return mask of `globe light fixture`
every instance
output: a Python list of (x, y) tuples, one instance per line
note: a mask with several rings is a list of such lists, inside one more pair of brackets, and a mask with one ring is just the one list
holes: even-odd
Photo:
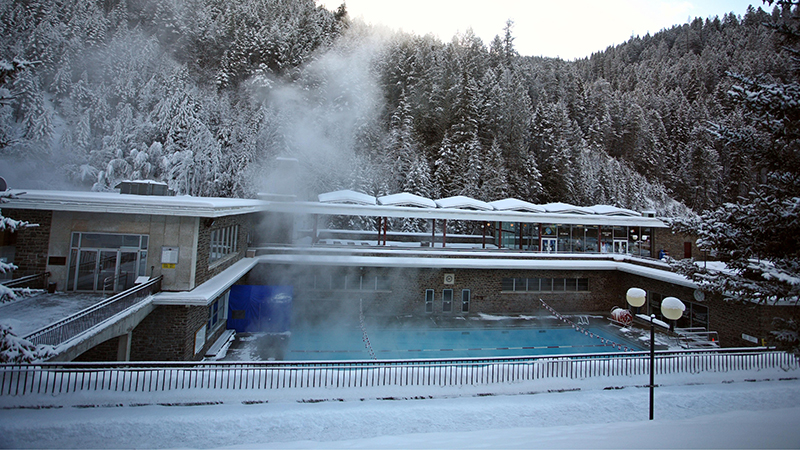
[(644, 305), (646, 301), (646, 292), (642, 289), (633, 287), (633, 288), (628, 289), (626, 296), (627, 302), (632, 306), (638, 308)]
[(676, 320), (680, 319), (684, 312), (686, 308), (683, 302), (678, 299), (674, 297), (667, 297), (662, 300), (661, 307), (661, 311), (664, 317), (670, 320)]

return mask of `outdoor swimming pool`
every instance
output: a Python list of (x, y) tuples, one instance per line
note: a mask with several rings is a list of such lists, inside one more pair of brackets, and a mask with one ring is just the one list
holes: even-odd
[(611, 325), (602, 317), (583, 322), (576, 331), (569, 323), (514, 321), (508, 324), (503, 322), (450, 324), (432, 327), (419, 324), (387, 326), (366, 325), (362, 328), (359, 323), (338, 324), (334, 326), (294, 326), (291, 333), (279, 335), (257, 334), (241, 336), (238, 344), (232, 345), (227, 359), (245, 360), (328, 361), (335, 360), (481, 358), (609, 352), (618, 352), (622, 350), (611, 343), (615, 343), (636, 351), (645, 349), (634, 336), (621, 333), (619, 328)]

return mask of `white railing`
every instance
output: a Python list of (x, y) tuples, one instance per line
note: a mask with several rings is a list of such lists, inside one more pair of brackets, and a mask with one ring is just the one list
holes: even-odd
[[(50, 363), (0, 366), (0, 397), (39, 394), (55, 395), (73, 392), (108, 391), (117, 392), (148, 392), (193, 389), (218, 390), (259, 390), (325, 387), (330, 388), (352, 388), (390, 386), (472, 386), (556, 378), (579, 379), (594, 377), (632, 376), (649, 374), (649, 352), (628, 352), (623, 353), (479, 359), (358, 361), (340, 362), (178, 362), (110, 363)], [(780, 351), (753, 348), (701, 350), (657, 351), (654, 368), (656, 374), (723, 372), (771, 369), (798, 370), (797, 356)]]

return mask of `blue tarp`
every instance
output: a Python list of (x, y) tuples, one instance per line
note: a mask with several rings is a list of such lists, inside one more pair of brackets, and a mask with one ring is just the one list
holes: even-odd
[(292, 300), (293, 296), (293, 286), (238, 285), (232, 285), (229, 300), (229, 310), (227, 328), (240, 332), (285, 332), (290, 330)]

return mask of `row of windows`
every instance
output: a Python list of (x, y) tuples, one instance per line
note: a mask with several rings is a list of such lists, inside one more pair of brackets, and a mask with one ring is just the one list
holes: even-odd
[(211, 231), (211, 239), (209, 263), (212, 263), (238, 251), (237, 243), (238, 237), (238, 225), (234, 225), (227, 227), (218, 229)]
[[(453, 301), (454, 289), (445, 289), (442, 291), (441, 302), (441, 312), (453, 312)], [(427, 289), (425, 293), (425, 311), (428, 313), (433, 313), (435, 308), (435, 291), (432, 289)], [(469, 312), (471, 294), (469, 289), (463, 289), (461, 292), (461, 312)]]
[(501, 291), (526, 292), (551, 292), (584, 291), (589, 291), (589, 282), (588, 278), (503, 278)]
[(390, 277), (358, 275), (315, 275), (313, 279), (313, 283), (310, 288), (320, 290), (341, 290), (382, 291), (391, 291), (391, 281)]

